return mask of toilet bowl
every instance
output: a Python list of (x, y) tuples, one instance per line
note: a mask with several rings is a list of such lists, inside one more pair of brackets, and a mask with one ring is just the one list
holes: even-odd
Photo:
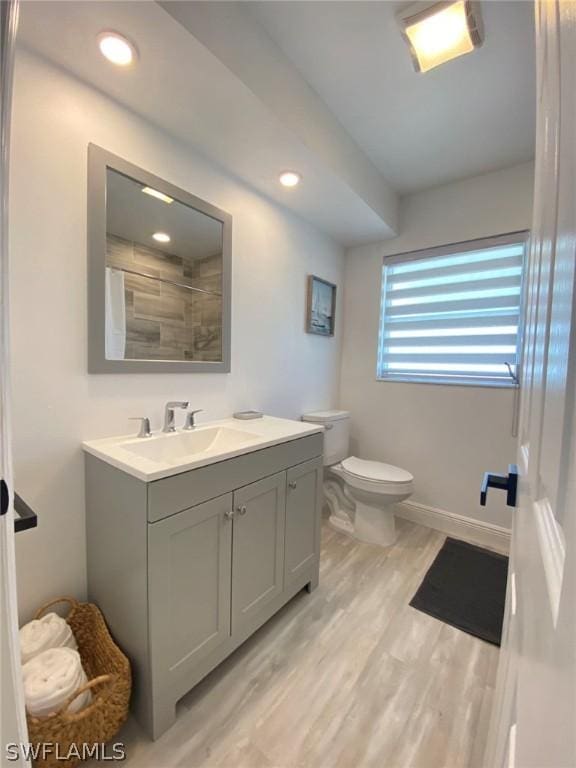
[(327, 468), (324, 484), (325, 501), (330, 511), (329, 522), (335, 529), (368, 543), (390, 546), (396, 538), (394, 509), (396, 504), (409, 498), (413, 491), (414, 478), (407, 470), (377, 461), (367, 460), (348, 455), (349, 437), (349, 413), (345, 411), (324, 411), (304, 415), (303, 420), (322, 424), (325, 428), (324, 443), (324, 463)]
[(394, 505), (408, 498), (413, 493), (413, 476), (405, 470), (388, 464), (360, 459), (352, 456), (343, 460), (340, 464), (331, 467), (331, 471), (342, 480), (355, 504), (353, 528), (354, 536), (362, 541), (388, 546), (394, 543), (396, 537), (395, 526)]

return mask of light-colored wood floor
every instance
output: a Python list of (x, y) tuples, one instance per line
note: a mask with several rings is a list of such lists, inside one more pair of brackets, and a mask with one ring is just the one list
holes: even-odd
[(445, 538), (437, 532), (398, 519), (399, 537), (395, 546), (386, 549), (357, 542), (324, 527), (320, 586), (313, 594), (300, 593), (284, 609), (180, 702), (177, 724), (155, 743), (150, 742), (131, 721), (120, 735), (127, 745), (128, 765), (133, 768), (451, 768), (481, 766), (498, 658), (498, 649), (415, 610), (408, 604)]

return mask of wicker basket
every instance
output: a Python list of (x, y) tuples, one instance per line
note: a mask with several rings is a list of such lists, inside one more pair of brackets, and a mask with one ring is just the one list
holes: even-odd
[[(74, 633), (84, 669), (89, 682), (73, 694), (57, 713), (43, 719), (27, 715), (29, 740), (32, 745), (51, 744), (58, 745), (58, 753), (46, 754), (34, 762), (35, 768), (74, 768), (80, 763), (73, 749), (81, 750), (83, 744), (103, 744), (113, 738), (127, 718), (131, 688), (131, 674), (129, 661), (112, 639), (101, 612), (95, 604), (81, 603), (72, 598), (60, 598), (45, 605), (36, 613), (35, 618), (39, 618), (50, 608), (59, 604), (68, 604), (69, 610), (66, 620)], [(88, 706), (77, 712), (72, 713), (67, 710), (74, 699), (88, 689), (92, 689), (92, 701)], [(71, 759), (56, 759), (71, 754)]]

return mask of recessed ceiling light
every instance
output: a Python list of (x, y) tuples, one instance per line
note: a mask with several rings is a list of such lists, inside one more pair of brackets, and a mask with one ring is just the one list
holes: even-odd
[(120, 66), (128, 66), (136, 59), (136, 48), (128, 39), (118, 33), (111, 31), (104, 31), (97, 36), (99, 48), (104, 57), (114, 64)]
[(155, 241), (162, 243), (166, 243), (170, 242), (171, 238), (170, 237), (167, 233), (161, 232), (157, 232), (152, 235), (152, 236)]
[(468, 0), (445, 0), (429, 4), (417, 3), (400, 12), (399, 19), (403, 35), (409, 44), (414, 67), (418, 72), (425, 72), (461, 55), (471, 52), (482, 44), (481, 20), (477, 4)]
[(173, 198), (153, 188), (145, 186), (147, 187), (142, 188), (142, 192), (147, 194), (160, 200), (168, 204), (175, 202)]
[(294, 171), (285, 171), (280, 174), (279, 179), (281, 184), (286, 187), (293, 187), (297, 185), (301, 180), (300, 174)]

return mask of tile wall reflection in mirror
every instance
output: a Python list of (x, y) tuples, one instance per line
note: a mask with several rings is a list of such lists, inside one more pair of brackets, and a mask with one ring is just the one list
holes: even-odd
[(155, 189), (108, 168), (106, 172), (106, 360), (222, 361), (222, 324), (223, 226), (221, 222)]

